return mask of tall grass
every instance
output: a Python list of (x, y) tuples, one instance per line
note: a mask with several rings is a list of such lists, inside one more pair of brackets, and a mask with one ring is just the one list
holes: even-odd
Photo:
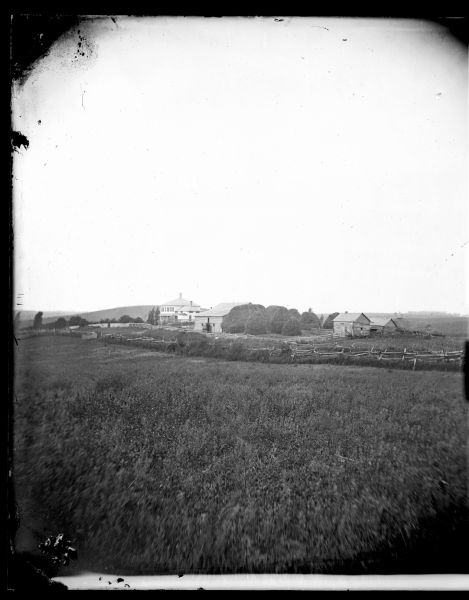
[(326, 572), (441, 571), (458, 569), (456, 548), (467, 533), (465, 495), (465, 418), (461, 376), (453, 373), (414, 373), (351, 367), (253, 364), (204, 360), (181, 357), (166, 358), (127, 348), (103, 348), (91, 342), (60, 338), (25, 339), (18, 354), (15, 413), (15, 478), (20, 506), (28, 507), (22, 524), (34, 521), (37, 535), (63, 530), (77, 542), (82, 567), (137, 572)]

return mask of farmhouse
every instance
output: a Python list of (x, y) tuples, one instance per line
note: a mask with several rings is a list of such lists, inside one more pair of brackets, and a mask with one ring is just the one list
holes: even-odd
[(372, 319), (370, 326), (370, 333), (389, 334), (393, 333), (397, 331), (398, 327), (397, 323), (392, 318), (386, 317), (377, 317)]
[(165, 324), (180, 322), (192, 322), (196, 314), (200, 313), (203, 310), (200, 305), (182, 298), (182, 294), (179, 294), (179, 298), (166, 302), (159, 306), (160, 312), (160, 324), (164, 325)]
[(370, 326), (371, 320), (363, 313), (350, 313), (346, 312), (338, 315), (333, 321), (333, 326), (334, 334), (340, 337), (353, 336), (368, 336), (370, 333)]
[(207, 310), (195, 315), (195, 320), (194, 331), (201, 331), (207, 333), (222, 333), (222, 325), (223, 319), (234, 307), (246, 304), (245, 302), (236, 302), (234, 303), (221, 303), (209, 310)]

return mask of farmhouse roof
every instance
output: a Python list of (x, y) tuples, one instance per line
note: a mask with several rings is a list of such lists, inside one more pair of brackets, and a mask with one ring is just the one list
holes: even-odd
[(383, 326), (383, 327), (390, 323), (394, 323), (397, 327), (397, 323), (392, 318), (388, 317), (376, 317), (371, 320), (371, 325)]
[(364, 316), (369, 321), (371, 320), (363, 313), (342, 313), (338, 315), (333, 319), (333, 322), (355, 322), (360, 316)]
[(189, 306), (198, 307), (201, 306), (194, 302), (191, 303), (191, 301), (185, 299), (183, 299), (181, 293), (177, 299), (170, 300), (161, 304), (160, 306)]
[(203, 318), (213, 316), (226, 316), (234, 307), (242, 305), (247, 304), (246, 302), (234, 302), (230, 303), (221, 303), (209, 310), (206, 310), (197, 314), (195, 318), (199, 317)]

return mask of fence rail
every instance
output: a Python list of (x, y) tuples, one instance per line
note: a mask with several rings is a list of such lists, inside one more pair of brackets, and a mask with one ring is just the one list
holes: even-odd
[(290, 342), (291, 358), (301, 357), (302, 358), (315, 355), (320, 356), (340, 356), (355, 358), (363, 357), (374, 358), (377, 360), (392, 361), (414, 361), (414, 369), (417, 361), (432, 361), (459, 362), (463, 360), (464, 351), (407, 351), (407, 348), (402, 351), (375, 350), (373, 346), (370, 350), (359, 350), (357, 351), (352, 348), (347, 348), (343, 347), (328, 351), (322, 351), (314, 346), (301, 346)]
[[(411, 364), (414, 371), (418, 364), (429, 365), (436, 364), (453, 365), (457, 366), (463, 364), (464, 350), (443, 350), (438, 351), (426, 350), (392, 350), (375, 348), (373, 345), (371, 349), (340, 346), (328, 334), (323, 341), (320, 336), (305, 339), (300, 338), (272, 339), (242, 335), (230, 337), (223, 335), (218, 337), (206, 336), (207, 346), (215, 350), (228, 353), (235, 348), (241, 348), (247, 360), (270, 360), (281, 357), (290, 362), (308, 361), (333, 359), (335, 361), (341, 358), (341, 363), (354, 362), (362, 360), (383, 361), (395, 366)], [(175, 340), (159, 339), (143, 335), (131, 336), (120, 333), (102, 333), (97, 339), (105, 344), (120, 344), (141, 347), (166, 352), (173, 352), (181, 345)], [(31, 332), (20, 338), (42, 335), (78, 335), (78, 333), (61, 330), (44, 330)], [(324, 341), (334, 343), (333, 347), (324, 346)]]
[[(374, 349), (356, 349), (352, 347), (342, 347), (338, 346), (328, 349), (315, 344), (301, 343), (294, 341), (279, 341), (273, 344), (260, 346), (250, 346), (247, 338), (238, 336), (230, 342), (225, 336), (216, 339), (207, 335), (208, 346), (223, 351), (228, 351), (236, 346), (241, 346), (248, 353), (247, 357), (257, 358), (262, 355), (269, 359), (282, 356), (287, 357), (290, 362), (318, 358), (342, 358), (344, 361), (366, 359), (389, 362), (396, 365), (404, 363), (413, 363), (412, 369), (414, 370), (417, 364), (452, 363), (462, 363), (464, 351), (439, 351), (409, 350), (405, 349), (401, 351)], [(104, 343), (117, 343), (133, 345), (163, 351), (173, 350), (179, 344), (174, 340), (168, 340), (145, 337), (129, 337), (119, 334), (106, 334), (100, 337)]]

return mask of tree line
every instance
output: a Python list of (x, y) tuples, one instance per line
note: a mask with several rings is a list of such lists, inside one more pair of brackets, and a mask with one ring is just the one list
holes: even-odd
[[(40, 311), (35, 315), (32, 327), (34, 329), (64, 329), (68, 327), (82, 327), (93, 324), (91, 322), (78, 315), (73, 316), (68, 319), (61, 317), (57, 318), (56, 320), (45, 324), (43, 321), (43, 312)], [(102, 319), (98, 322), (102, 324), (111, 323), (145, 323), (141, 317), (132, 317), (128, 315), (123, 315), (118, 319)]]

